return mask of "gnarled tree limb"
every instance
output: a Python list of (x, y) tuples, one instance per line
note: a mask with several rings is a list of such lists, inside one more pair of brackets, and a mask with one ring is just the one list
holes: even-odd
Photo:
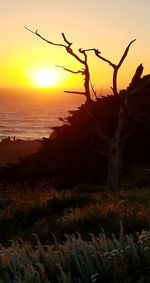
[(37, 29), (34, 33), (34, 31), (30, 29), (25, 26), (25, 29), (32, 33), (40, 38), (44, 41), (48, 43), (49, 44), (56, 46), (67, 48), (66, 47), (64, 44), (60, 44), (52, 42), (48, 40), (42, 36), (38, 33), (38, 31)]
[(78, 73), (82, 73), (83, 76), (84, 74), (84, 81), (85, 97), (86, 95), (87, 102), (91, 102), (90, 85), (90, 74), (87, 57), (86, 50), (80, 48), (79, 51), (79, 52), (83, 55), (84, 59), (82, 59), (75, 53), (71, 47), (72, 43), (67, 39), (64, 33), (62, 33), (62, 35), (63, 39), (66, 44), (61, 44), (55, 43), (53, 42), (48, 40), (42, 36), (38, 33), (38, 30), (34, 31), (30, 29), (25, 26), (25, 30), (26, 29), (30, 32), (34, 34), (49, 44), (65, 48), (67, 52), (68, 53), (73, 57), (80, 63), (84, 66), (83, 73), (82, 71), (76, 72), (70, 70), (66, 68), (63, 68), (66, 70), (75, 74)]
[[(122, 64), (127, 56), (129, 49), (132, 43), (135, 42), (136, 39), (133, 40), (129, 43), (122, 56), (118, 64), (115, 64), (113, 63), (109, 60), (100, 55), (101, 54), (99, 50), (97, 49), (93, 49), (93, 51), (94, 51), (96, 56), (102, 60), (106, 62), (114, 69), (113, 74), (113, 85), (112, 89), (115, 96), (116, 95), (118, 94), (117, 79), (118, 72)], [(89, 49), (89, 51), (92, 50), (92, 49)]]
[(74, 71), (67, 68), (63, 66), (57, 65), (55, 66), (63, 69), (66, 71), (70, 72), (74, 74), (79, 74), (79, 73), (83, 75), (85, 74), (85, 71), (83, 70)]
[(75, 91), (63, 91), (66, 93), (71, 93), (76, 94), (85, 95), (86, 96), (85, 92)]

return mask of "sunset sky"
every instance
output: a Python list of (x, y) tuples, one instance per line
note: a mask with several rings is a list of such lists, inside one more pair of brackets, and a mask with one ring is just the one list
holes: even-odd
[[(52, 41), (58, 43), (63, 43), (61, 32), (65, 33), (69, 41), (74, 43), (73, 47), (76, 49), (80, 48), (97, 48), (101, 51), (103, 56), (114, 62), (118, 62), (127, 44), (136, 37), (137, 41), (132, 46), (128, 56), (119, 74), (119, 87), (125, 87), (129, 82), (138, 64), (144, 63), (144, 74), (150, 73), (150, 35), (149, 31), (150, 23), (150, 0), (78, 0), (74, 1), (68, 0), (6, 0), (0, 2), (1, 51), (0, 54), (0, 87), (14, 90), (18, 88), (35, 89), (44, 87), (37, 82), (38, 72), (50, 70), (52, 75), (57, 76), (49, 87), (53, 91), (74, 90), (82, 88), (82, 77), (68, 73), (55, 67), (55, 65), (60, 65), (77, 70), (81, 68), (80, 64), (68, 55), (63, 48), (49, 45), (38, 38), (24, 28), (25, 25), (34, 30), (38, 29), (40, 34)], [(112, 68), (105, 63), (101, 62), (92, 52), (89, 56), (89, 60), (92, 82), (97, 90), (104, 92), (111, 88), (111, 82)]]

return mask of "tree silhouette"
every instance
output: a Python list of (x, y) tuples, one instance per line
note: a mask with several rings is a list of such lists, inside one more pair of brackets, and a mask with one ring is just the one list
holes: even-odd
[[(66, 37), (64, 33), (62, 33), (63, 41), (64, 39), (65, 44), (59, 43), (55, 43), (46, 39), (38, 33), (38, 30), (34, 31), (26, 27), (25, 27), (27, 30), (40, 38), (49, 44), (65, 48), (66, 51), (80, 63), (83, 65), (83, 69), (75, 71), (67, 68), (63, 66), (58, 66), (65, 70), (74, 74), (80, 74), (84, 76), (84, 90), (83, 92), (75, 91), (66, 91), (64, 92), (71, 93), (80, 94), (85, 96), (86, 97), (85, 110), (91, 121), (94, 129), (98, 137), (102, 140), (107, 144), (109, 144), (110, 140), (108, 136), (104, 134), (104, 133), (99, 126), (99, 124), (93, 112), (92, 102), (90, 90), (90, 84), (91, 86), (90, 78), (90, 74), (88, 62), (87, 52), (95, 50), (94, 48), (89, 49), (85, 49), (79, 48), (79, 50), (78, 50), (82, 55), (83, 59), (78, 56), (73, 50), (71, 47), (73, 43), (69, 42)], [(92, 89), (93, 91), (93, 86)]]
[[(75, 71), (70, 69), (63, 66), (57, 66), (62, 68), (66, 71), (70, 72), (74, 74), (79, 74), (83, 75), (84, 79), (84, 92), (74, 91), (64, 91), (70, 93), (74, 93), (84, 95), (86, 98), (85, 109), (92, 124), (93, 128), (100, 140), (107, 144), (107, 152), (100, 152), (100, 154), (105, 154), (108, 158), (108, 166), (107, 183), (108, 187), (112, 189), (116, 189), (119, 187), (121, 180), (123, 153), (125, 141), (127, 137), (127, 129), (126, 129), (128, 118), (129, 120), (131, 110), (133, 106), (133, 96), (143, 88), (148, 83), (150, 79), (143, 83), (138, 85), (140, 79), (143, 71), (143, 67), (141, 63), (137, 68), (134, 75), (128, 88), (124, 90), (118, 91), (117, 81), (118, 75), (119, 70), (127, 56), (130, 48), (135, 39), (129, 43), (120, 59), (118, 64), (114, 64), (109, 60), (102, 56), (100, 51), (96, 48), (84, 49), (80, 48), (78, 52), (82, 54), (82, 59), (74, 52), (72, 48), (72, 44), (66, 37), (64, 33), (62, 33), (64, 44), (60, 43), (55, 43), (48, 40), (39, 34), (37, 29), (34, 33), (34, 31), (26, 27), (25, 28), (29, 31), (43, 40), (49, 44), (56, 46), (62, 47), (84, 67), (80, 70)], [(87, 52), (94, 51), (95, 55), (100, 59), (104, 61), (110, 65), (113, 69), (113, 80), (112, 90), (114, 95), (118, 97), (120, 106), (119, 113), (116, 113), (117, 117), (117, 122), (113, 137), (110, 137), (103, 132), (100, 126), (95, 114), (93, 110), (93, 102), (91, 98), (90, 87), (90, 73), (89, 69)]]
[(82, 54), (82, 58), (81, 58), (75, 53), (71, 47), (73, 43), (69, 42), (66, 37), (64, 33), (62, 33), (62, 36), (65, 44), (60, 44), (52, 42), (48, 40), (42, 36), (38, 33), (38, 30), (34, 31), (26, 27), (25, 27), (26, 29), (40, 38), (49, 44), (56, 46), (63, 47), (67, 52), (69, 54), (73, 57), (80, 63), (84, 66), (83, 67), (81, 70), (75, 71), (69, 69), (61, 66), (57, 66), (60, 67), (61, 67), (65, 70), (72, 73), (76, 74), (80, 74), (84, 76), (84, 92), (72, 91), (67, 91), (65, 92), (71, 93), (75, 93), (83, 95), (85, 95), (87, 103), (91, 102), (90, 85), (90, 73), (89, 69), (88, 60), (86, 52), (86, 50), (80, 48), (78, 51)]

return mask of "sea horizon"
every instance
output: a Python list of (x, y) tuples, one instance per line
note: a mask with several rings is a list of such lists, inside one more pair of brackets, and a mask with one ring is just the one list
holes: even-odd
[(12, 140), (16, 139), (29, 140), (40, 140), (44, 138), (48, 138), (52, 132), (53, 127), (62, 125), (64, 123), (58, 119), (68, 117), (69, 115), (68, 111), (76, 109), (83, 103), (83, 99), (70, 99), (70, 97), (66, 98), (62, 95), (59, 99), (54, 97), (45, 100), (40, 99), (36, 100), (28, 100), (23, 98), (25, 97), (20, 97), (20, 99), (16, 100), (11, 99), (6, 101), (2, 101), (0, 108), (0, 141), (9, 137)]

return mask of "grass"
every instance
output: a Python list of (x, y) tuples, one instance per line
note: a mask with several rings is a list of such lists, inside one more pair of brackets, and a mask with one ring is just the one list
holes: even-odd
[(136, 231), (149, 230), (150, 200), (150, 192), (148, 188), (138, 188), (122, 189), (117, 192), (108, 192), (104, 190), (100, 191), (98, 187), (93, 187), (86, 185), (75, 188), (71, 191), (67, 190), (59, 191), (49, 188), (48, 184), (43, 182), (35, 186), (23, 185), (25, 186), (17, 185), (12, 187), (9, 185), (1, 185), (0, 194), (0, 199), (4, 202), (0, 203), (0, 242), (5, 245), (8, 245), (10, 239), (14, 240), (18, 238), (27, 239), (33, 242), (32, 233), (36, 233), (44, 245), (48, 240), (52, 240), (52, 233), (55, 233), (56, 237), (61, 241), (64, 240), (64, 234), (71, 234), (77, 231), (81, 233), (83, 239), (88, 240), (91, 232), (97, 235), (104, 229), (107, 236), (115, 233), (118, 237), (120, 229), (120, 222), (122, 221), (125, 233), (133, 233)]
[(71, 190), (57, 191), (49, 187), (47, 183), (42, 182), (34, 186), (17, 184), (14, 186), (7, 184), (0, 184), (0, 283), (65, 283), (92, 283), (96, 282), (121, 283), (150, 283), (150, 237), (149, 226), (150, 204), (150, 192), (149, 188), (123, 188), (116, 192), (109, 192), (104, 188), (100, 188), (96, 186), (82, 185)]
[(71, 236), (66, 236), (66, 240), (61, 244), (54, 239), (54, 244), (42, 245), (37, 236), (35, 234), (36, 240), (36, 246), (31, 245), (30, 243), (18, 241), (19, 242), (12, 242), (11, 246), (6, 248), (2, 247), (0, 249), (0, 283), (7, 283), (15, 282), (20, 283), (46, 283), (50, 282), (55, 283), (93, 283), (97, 282), (120, 283), (148, 283), (150, 279), (150, 231), (144, 232), (142, 234), (138, 234), (136, 240), (130, 235), (124, 235), (121, 230), (119, 241), (114, 235), (111, 239), (106, 237), (104, 232), (97, 237), (91, 234), (91, 239), (88, 241), (84, 241), (78, 233)]

